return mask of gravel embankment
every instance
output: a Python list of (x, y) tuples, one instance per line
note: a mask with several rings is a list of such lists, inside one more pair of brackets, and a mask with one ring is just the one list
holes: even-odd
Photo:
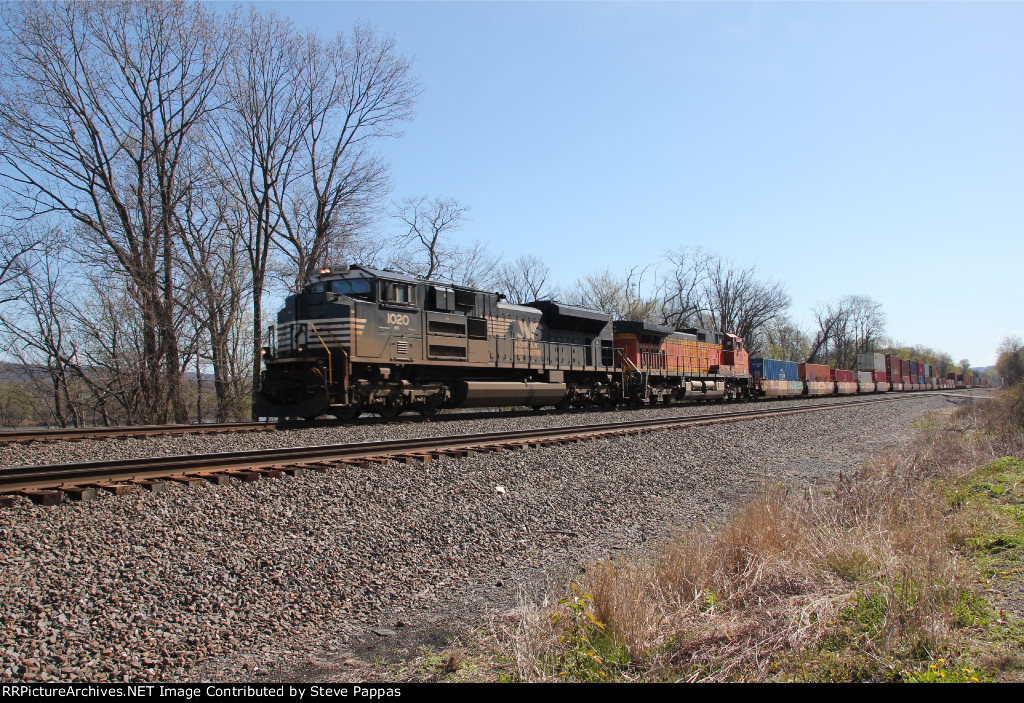
[[(713, 522), (766, 479), (800, 485), (832, 482), (841, 471), (855, 470), (864, 455), (907, 439), (912, 421), (927, 411), (952, 407), (951, 397), (925, 396), (888, 404), (657, 433), (642, 436), (437, 462), (306, 474), (301, 478), (189, 489), (175, 486), (161, 494), (139, 493), (44, 509), (24, 501), (0, 513), (1, 603), (0, 675), (1, 679), (150, 680), (248, 680), (289, 671), (314, 657), (338, 662), (384, 638), (432, 632), (428, 623), (470, 621), (513, 606), (517, 587), (535, 582), (549, 570), (562, 571), (620, 549), (634, 550), (665, 536), (672, 527)], [(99, 451), (104, 458), (280, 446), (280, 435), (258, 433), (2, 448), (4, 464), (82, 460)], [(484, 431), (483, 425), (438, 423), (289, 432), (291, 445), (395, 437)], [(532, 423), (575, 424), (575, 419), (543, 417), (500, 419), (485, 426), (524, 427)], [(631, 419), (669, 412), (717, 412), (714, 406), (621, 413)], [(620, 413), (604, 413), (591, 422), (610, 421)]]

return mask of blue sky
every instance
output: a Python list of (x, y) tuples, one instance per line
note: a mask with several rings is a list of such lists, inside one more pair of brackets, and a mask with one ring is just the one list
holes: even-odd
[(531, 252), (545, 257), (558, 280), (566, 284), (588, 273), (654, 263), (667, 248), (703, 246), (786, 283), (793, 297), (792, 317), (809, 328), (813, 305), (847, 294), (869, 295), (885, 305), (889, 334), (904, 342), (925, 344), (980, 365), (994, 362), (994, 348), (1009, 332), (1024, 333), (1022, 263), (1024, 259), (1024, 3), (814, 3), (285, 2), (272, 5), (300, 25), (332, 34), (363, 20), (395, 38), (399, 51), (412, 59), (425, 91), (403, 137), (380, 148), (392, 165), (395, 197), (424, 194), (455, 197), (473, 208), (459, 238), (482, 239), (510, 259)]

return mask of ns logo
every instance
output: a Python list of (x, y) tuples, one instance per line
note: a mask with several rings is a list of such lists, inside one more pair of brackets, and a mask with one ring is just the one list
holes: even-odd
[(518, 327), (518, 334), (513, 327), (514, 336), (518, 338), (534, 339), (539, 326), (539, 323), (535, 321), (517, 320), (515, 322)]

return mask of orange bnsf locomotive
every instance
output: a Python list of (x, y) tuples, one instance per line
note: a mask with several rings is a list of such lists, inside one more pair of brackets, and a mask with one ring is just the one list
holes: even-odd
[(826, 366), (823, 379), (809, 378), (794, 363), (749, 358), (742, 339), (733, 334), (697, 329), (678, 330), (644, 322), (614, 321), (609, 314), (548, 300), (521, 305), (508, 304), (502, 295), (363, 266), (324, 267), (299, 294), (290, 295), (278, 315), (274, 345), (263, 348), (264, 367), (255, 416), (314, 418), (325, 414), (348, 420), (368, 411), (388, 418), (408, 410), (430, 416), (443, 408), (530, 406), (534, 408), (631, 405), (688, 400), (723, 400), (772, 396), (777, 397), (838, 392), (876, 392), (884, 389), (875, 384), (850, 383), (845, 377), (829, 380)]

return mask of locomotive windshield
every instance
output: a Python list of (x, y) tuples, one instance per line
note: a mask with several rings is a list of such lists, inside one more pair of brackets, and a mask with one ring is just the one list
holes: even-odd
[(339, 295), (373, 301), (373, 279), (363, 278), (352, 278), (321, 281), (305, 286), (304, 293), (319, 293), (332, 292)]
[(334, 293), (355, 298), (360, 298), (369, 300), (371, 297), (372, 285), (370, 280), (363, 278), (347, 279), (337, 280), (330, 282), (331, 289)]

